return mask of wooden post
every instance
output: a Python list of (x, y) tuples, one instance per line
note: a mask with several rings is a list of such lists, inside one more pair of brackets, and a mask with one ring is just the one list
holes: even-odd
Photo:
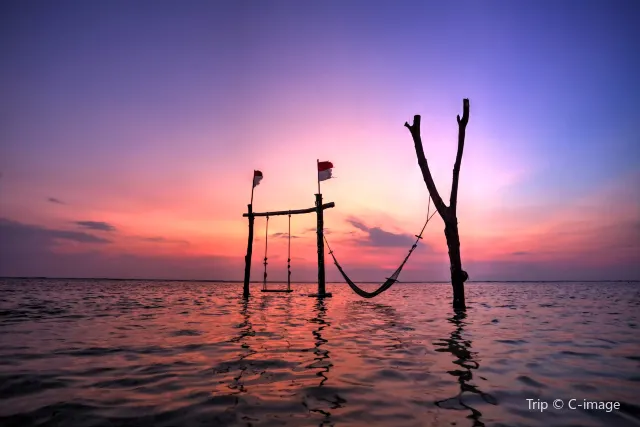
[[(278, 216), (283, 215), (290, 215), (299, 214), (312, 213), (317, 211), (317, 207), (313, 207), (311, 208), (302, 209), (294, 210), (283, 211), (263, 212), (254, 212), (252, 215), (255, 217)], [(328, 202), (330, 203), (323, 204), (321, 208), (325, 209), (336, 207), (334, 202)], [(243, 213), (243, 217), (249, 217), (249, 213)]]
[(322, 194), (316, 194), (317, 229), (317, 239), (318, 261), (318, 296), (322, 297), (326, 295), (325, 286), (325, 277), (324, 254), (323, 225), (323, 217)]
[(254, 216), (252, 212), (252, 204), (249, 204), (248, 207), (249, 230), (247, 252), (245, 258), (244, 286), (243, 289), (243, 297), (247, 298), (250, 294), (249, 284), (250, 282), (250, 276), (252, 253), (253, 236), (254, 226)]

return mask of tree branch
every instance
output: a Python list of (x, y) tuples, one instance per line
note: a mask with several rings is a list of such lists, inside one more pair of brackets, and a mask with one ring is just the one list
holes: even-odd
[(409, 125), (407, 121), (404, 126), (410, 130), (414, 143), (419, 165), (422, 172), (423, 178), (427, 186), (429, 193), (440, 216), (446, 221), (448, 217), (448, 208), (444, 203), (438, 192), (429, 169), (425, 155), (420, 133), (420, 127), (421, 115), (415, 115), (414, 118), (413, 125)]
[(453, 178), (450, 199), (450, 204), (451, 214), (455, 217), (456, 213), (459, 175), (460, 169), (464, 146), (466, 127), (469, 117), (469, 99), (463, 99), (463, 117), (457, 116), (457, 120), (459, 128), (458, 143), (457, 154), (453, 172)]

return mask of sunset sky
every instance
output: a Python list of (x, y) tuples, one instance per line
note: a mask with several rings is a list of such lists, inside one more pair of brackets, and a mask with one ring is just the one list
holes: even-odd
[[(640, 108), (636, 107), (640, 89), (640, 3), (636, 1), (472, 1), (468, 2), (248, 1), (3, 1), (0, 6), (0, 276), (98, 277), (241, 280), (248, 233), (246, 213), (254, 168), (265, 175), (255, 192), (254, 211), (312, 208), (316, 189), (316, 159), (333, 161), (335, 178), (322, 183), (323, 200), (337, 205), (324, 213), (327, 237), (345, 270), (357, 281), (383, 281), (400, 263), (426, 219), (428, 195), (405, 122), (422, 114), (422, 134), (427, 158), (440, 193), (448, 202), (457, 138), (456, 115), (462, 113), (462, 98), (470, 98), (471, 111), (460, 179), (458, 214), (463, 265), (471, 280), (640, 279)], [(449, 266), (442, 220), (436, 216), (399, 280), (408, 281), (448, 280)], [(315, 279), (315, 214), (292, 217), (292, 281)], [(274, 217), (269, 220), (269, 279), (286, 280), (287, 217)], [(260, 280), (264, 251), (264, 218), (256, 219), (252, 279)], [(328, 280), (340, 279), (334, 265), (327, 264)]]

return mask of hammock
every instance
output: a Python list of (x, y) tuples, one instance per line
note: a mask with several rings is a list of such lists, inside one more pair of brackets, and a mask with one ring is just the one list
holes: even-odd
[(329, 253), (332, 257), (336, 266), (346, 282), (355, 293), (364, 298), (372, 298), (382, 293), (391, 287), (395, 283), (404, 266), (415, 249), (424, 232), (426, 226), (430, 220), (437, 211), (430, 215), (429, 214), (430, 210), (431, 198), (429, 198), (429, 203), (427, 215), (427, 219), (419, 235), (416, 235), (417, 239), (400, 265), (390, 277), (376, 290), (372, 292), (368, 292), (358, 287), (347, 275), (337, 260), (325, 236), (323, 236), (329, 250)]

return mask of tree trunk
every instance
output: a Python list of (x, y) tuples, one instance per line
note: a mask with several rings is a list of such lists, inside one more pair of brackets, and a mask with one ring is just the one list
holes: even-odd
[(447, 243), (450, 262), (451, 276), (453, 291), (453, 308), (457, 310), (466, 310), (464, 287), (464, 283), (468, 277), (467, 273), (462, 269), (460, 247), (460, 243), (457, 220), (453, 217), (453, 221), (447, 221), (445, 224), (445, 234)]
[(449, 253), (451, 276), (453, 291), (453, 309), (458, 310), (465, 310), (464, 282), (468, 279), (468, 275), (462, 268), (457, 216), (457, 202), (459, 175), (465, 140), (466, 128), (469, 117), (469, 99), (463, 99), (463, 117), (457, 116), (457, 121), (459, 129), (458, 138), (458, 146), (455, 164), (454, 164), (452, 184), (449, 207), (445, 204), (437, 189), (429, 169), (424, 150), (420, 133), (420, 116), (415, 114), (412, 126), (405, 122), (405, 126), (409, 129), (413, 138), (419, 165), (427, 188), (437, 210), (445, 223), (445, 234)]

